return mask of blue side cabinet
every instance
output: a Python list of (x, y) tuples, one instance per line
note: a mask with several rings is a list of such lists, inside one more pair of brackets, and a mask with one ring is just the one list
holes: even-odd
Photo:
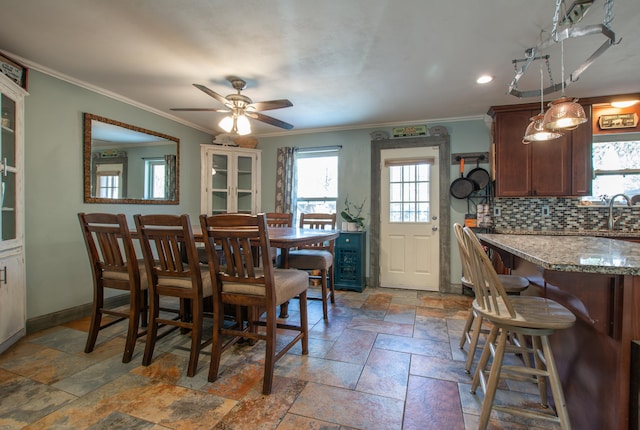
[(365, 256), (366, 242), (366, 232), (362, 231), (354, 232), (346, 232), (342, 231), (335, 242), (334, 255), (334, 275), (335, 289), (342, 290), (350, 290), (360, 292), (364, 290), (366, 282), (366, 260)]

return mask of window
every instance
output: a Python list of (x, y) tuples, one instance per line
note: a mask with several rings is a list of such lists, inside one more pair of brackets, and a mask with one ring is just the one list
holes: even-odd
[(611, 136), (606, 136), (609, 141), (593, 142), (593, 159), (594, 179), (592, 185), (592, 195), (598, 197), (606, 196), (610, 197), (621, 192), (631, 197), (640, 194), (640, 139), (625, 141), (621, 140), (611, 141)]
[(331, 148), (299, 149), (296, 154), (296, 190), (295, 219), (294, 224), (298, 225), (300, 213), (335, 213), (337, 208), (338, 188), (338, 148), (332, 146)]
[(96, 165), (97, 197), (104, 198), (123, 198), (123, 189), (122, 177), (124, 168), (122, 163), (101, 163)]
[(163, 159), (147, 159), (145, 162), (145, 199), (165, 199), (165, 163)]
[(107, 172), (97, 174), (98, 184), (98, 193), (97, 197), (104, 198), (120, 198), (119, 190), (120, 192), (120, 178), (118, 174), (114, 174)]
[(389, 185), (389, 222), (394, 223), (421, 223), (428, 222), (430, 217), (430, 194), (429, 190), (430, 186), (430, 164), (424, 162), (406, 163), (398, 163), (395, 166), (392, 160), (389, 164), (389, 176), (390, 180)]

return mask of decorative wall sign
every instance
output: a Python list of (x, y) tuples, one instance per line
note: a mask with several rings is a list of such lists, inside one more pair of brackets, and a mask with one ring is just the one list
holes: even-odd
[(393, 128), (393, 136), (396, 137), (423, 136), (426, 135), (427, 131), (426, 126), (409, 126), (407, 127), (401, 127)]
[(0, 72), (8, 77), (17, 84), (26, 90), (27, 88), (27, 81), (28, 69), (15, 61), (11, 59), (0, 53)]
[(600, 115), (598, 122), (600, 129), (611, 129), (634, 128), (638, 125), (638, 117), (636, 113), (624, 113), (626, 114), (604, 115)]

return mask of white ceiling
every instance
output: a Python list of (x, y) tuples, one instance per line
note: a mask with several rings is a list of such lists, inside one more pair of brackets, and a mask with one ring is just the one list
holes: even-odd
[[(235, 74), (249, 83), (243, 94), (257, 101), (288, 98), (295, 106), (265, 113), (296, 126), (289, 132), (251, 120), (255, 134), (265, 135), (331, 128), (420, 124), (435, 125), (441, 120), (483, 116), (491, 105), (536, 102), (536, 98), (519, 99), (506, 93), (514, 74), (513, 59), (523, 58), (525, 49), (535, 46), (551, 30), (556, 0), (444, 0), (439, 2), (418, 0), (47, 0), (2, 0), (0, 19), (0, 49), (39, 70), (125, 98), (161, 114), (212, 133), (220, 132), (216, 125), (224, 114), (212, 112), (171, 112), (170, 107), (222, 107), (218, 102), (191, 85), (198, 82), (223, 95), (235, 92), (224, 78)], [(566, 95), (584, 97), (640, 92), (640, 2), (636, 0), (616, 0), (613, 8), (614, 16), (610, 26), (620, 43), (607, 50), (577, 81), (566, 88)], [(588, 58), (606, 39), (601, 35), (568, 40), (564, 46), (566, 76)], [(524, 90), (540, 88), (540, 60), (533, 64), (517, 88)], [(604, 22), (603, 0), (597, 0), (580, 26)], [(554, 82), (561, 82), (560, 51), (554, 48), (551, 59)], [(492, 74), (496, 80), (483, 87), (474, 82), (482, 73)], [(544, 98), (560, 97), (559, 92)], [(549, 84), (545, 69), (545, 87)]]

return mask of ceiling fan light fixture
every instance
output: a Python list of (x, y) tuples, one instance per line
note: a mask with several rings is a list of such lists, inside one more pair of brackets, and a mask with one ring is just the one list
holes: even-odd
[(240, 135), (246, 135), (251, 133), (251, 128), (250, 123), (248, 119), (245, 115), (239, 115), (237, 118), (237, 133)]
[(229, 133), (232, 131), (234, 123), (232, 116), (226, 116), (220, 121), (218, 125), (226, 132)]
[(563, 96), (549, 104), (549, 109), (544, 116), (544, 127), (548, 130), (572, 130), (576, 128), (580, 125), (588, 121), (584, 108), (574, 99)]

